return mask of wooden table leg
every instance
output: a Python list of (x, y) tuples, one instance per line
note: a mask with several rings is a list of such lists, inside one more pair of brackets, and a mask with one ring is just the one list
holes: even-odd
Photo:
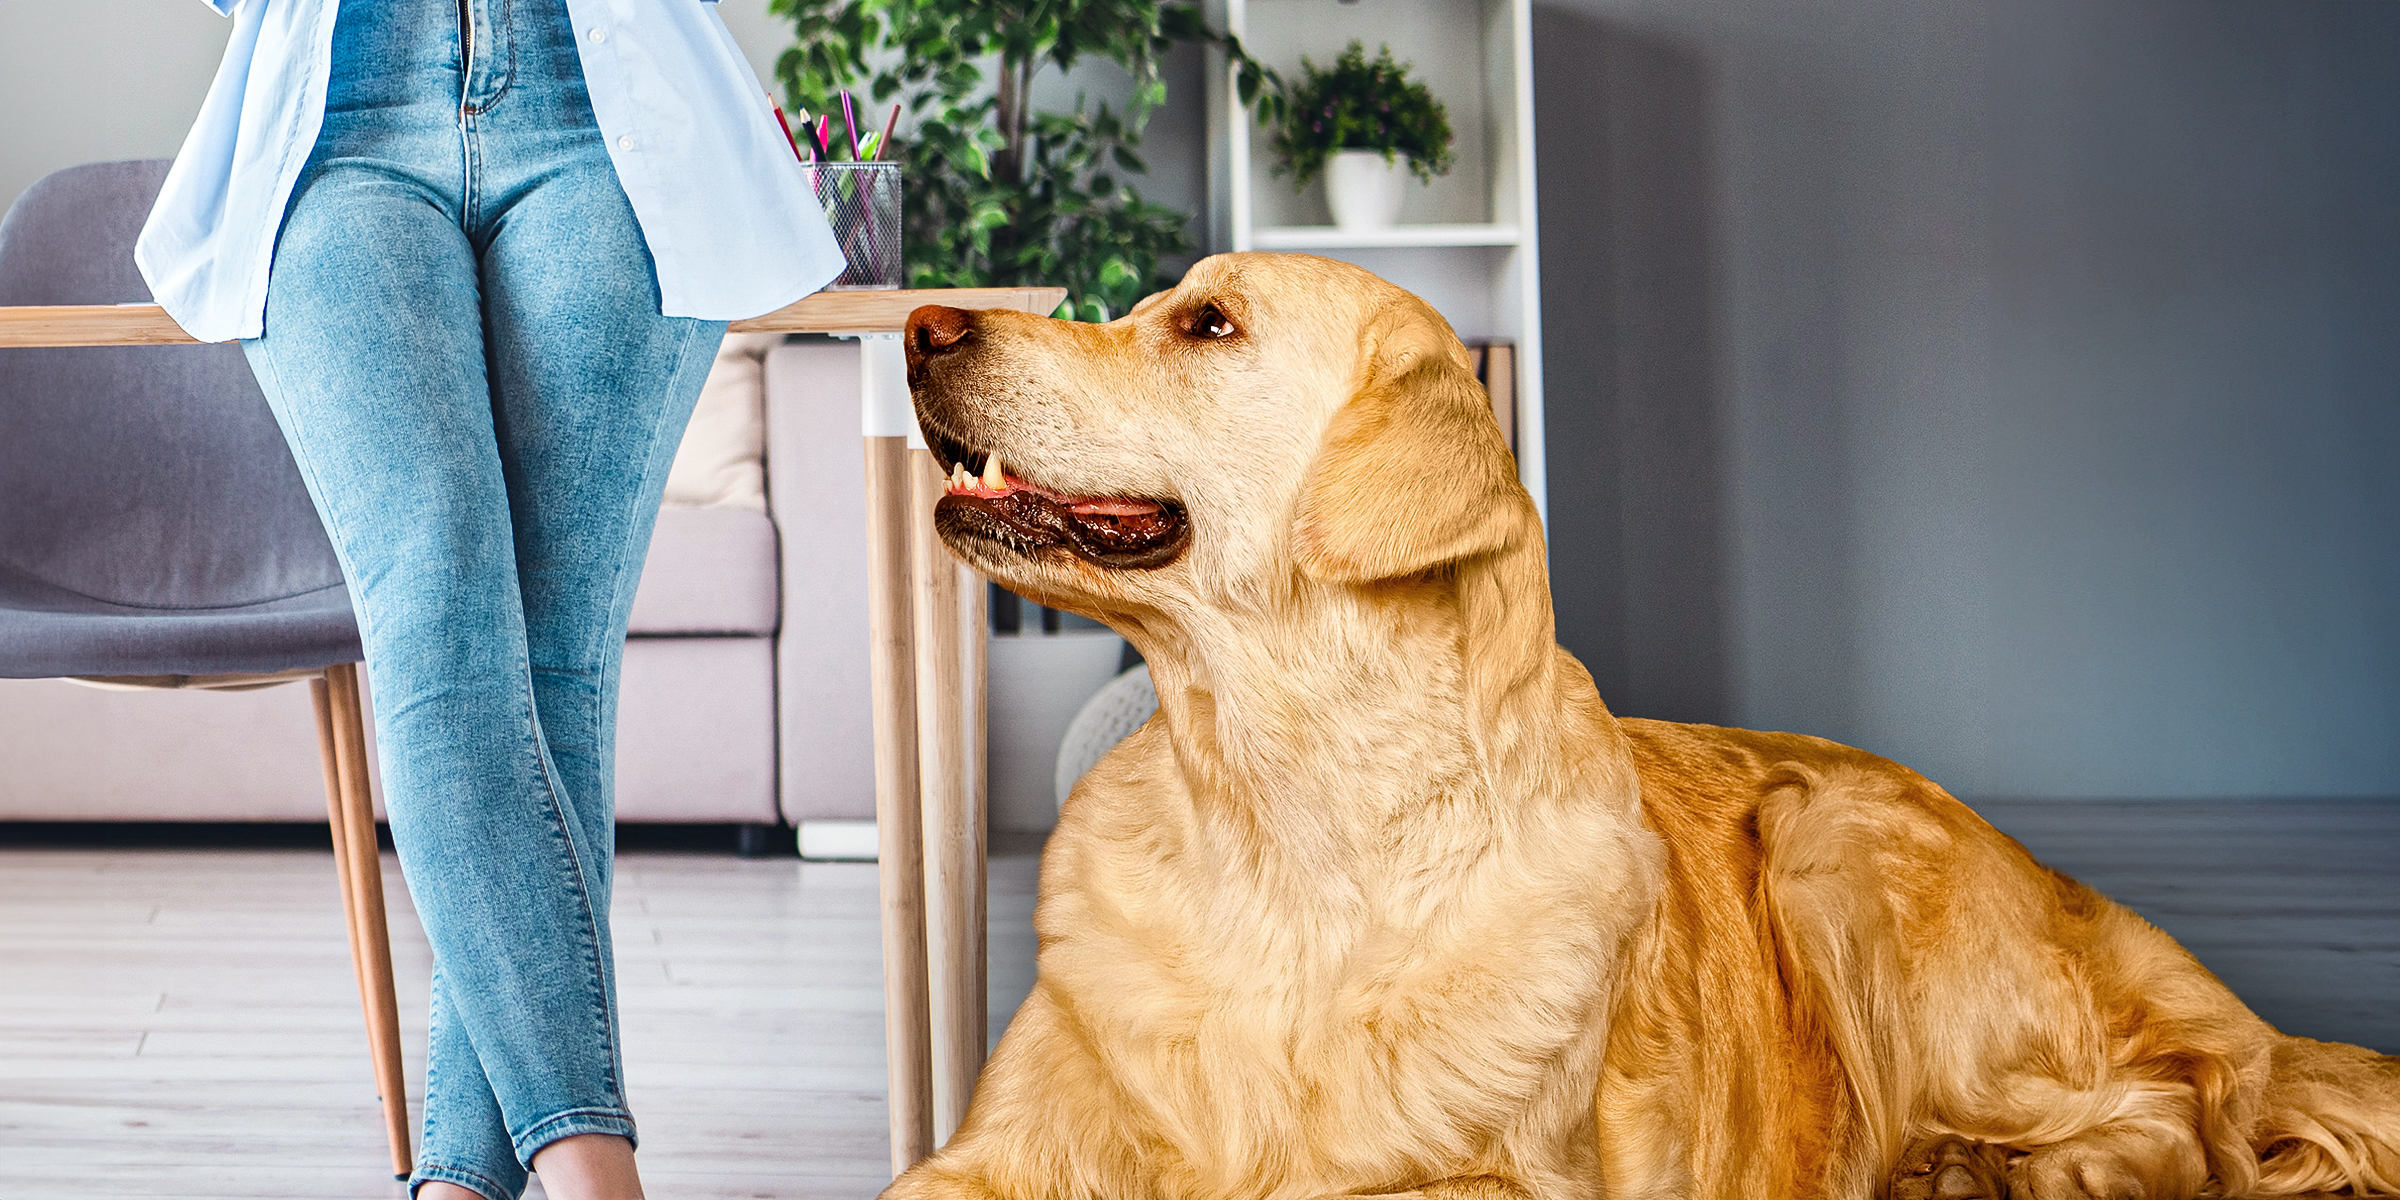
[(984, 1060), (988, 1005), (985, 986), (986, 924), (984, 917), (985, 822), (971, 756), (976, 740), (969, 725), (975, 681), (967, 679), (969, 643), (980, 647), (980, 631), (966, 627), (981, 585), (940, 543), (933, 526), (933, 507), (940, 497), (943, 471), (928, 451), (914, 451), (914, 511), (910, 527), (916, 644), (916, 693), (919, 776), (923, 801), (924, 869), (934, 1077), (933, 1123), (936, 1146), (956, 1130)]
[(989, 828), (988, 651), (991, 626), (989, 609), (990, 585), (985, 578), (962, 565), (959, 572), (965, 600), (961, 622), (965, 641), (966, 724), (971, 788), (968, 799), (974, 836), (971, 852), (971, 893), (975, 907), (976, 950), (974, 954), (978, 1076), (989, 1045), (988, 954), (988, 834)]
[(891, 1156), (895, 1176), (930, 1153), (933, 1147), (933, 1101), (917, 719), (917, 673), (912, 598), (911, 494), (915, 467), (905, 436), (867, 436), (866, 443), (871, 666), (874, 712), (874, 744)]

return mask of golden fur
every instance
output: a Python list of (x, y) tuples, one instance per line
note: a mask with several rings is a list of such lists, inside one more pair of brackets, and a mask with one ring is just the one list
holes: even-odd
[(1001, 455), (1012, 473), (1065, 493), (1170, 499), (1189, 515), (1190, 545), (1166, 566), (1112, 570), (1054, 548), (1029, 553), (945, 523), (944, 538), (968, 562), (1025, 595), (1107, 621), (1149, 660), (1162, 710), (1088, 774), (1066, 804), (1042, 866), (1037, 984), (994, 1053), (957, 1135), (885, 1193), (896, 1200), (1291, 1200), (1382, 1194), (1464, 1200), (1923, 1195), (1967, 1177), (1936, 1168), (1964, 1153), (2032, 1199), (2400, 1189), (2400, 1059), (2278, 1035), (2159, 930), (2034, 859), (1932, 783), (1893, 762), (1814, 738), (1613, 718), (1581, 665), (1555, 644), (1540, 525), (1453, 333), (1419, 300), (1351, 266), (1301, 256), (1235, 255), (1204, 260), (1180, 284), (1105, 327), (954, 312), (937, 346), (911, 321), (911, 377), (928, 435)]

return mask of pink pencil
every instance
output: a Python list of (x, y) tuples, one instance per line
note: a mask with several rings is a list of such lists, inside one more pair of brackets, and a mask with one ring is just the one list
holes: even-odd
[(901, 111), (901, 105), (896, 103), (881, 137), (875, 144), (874, 159), (880, 160), (887, 149)]
[(853, 151), (853, 162), (859, 159), (859, 139), (855, 123), (851, 94), (846, 90), (841, 93), (845, 125)]

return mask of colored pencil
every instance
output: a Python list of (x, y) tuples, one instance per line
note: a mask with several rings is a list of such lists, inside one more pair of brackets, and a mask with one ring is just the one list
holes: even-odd
[(872, 159), (879, 160), (886, 149), (896, 128), (896, 124), (901, 112), (901, 104), (895, 103), (885, 129), (879, 139), (875, 142)]
[(804, 163), (808, 161), (794, 133), (789, 120), (780, 106), (771, 99), (776, 118), (794, 152), (796, 159)]

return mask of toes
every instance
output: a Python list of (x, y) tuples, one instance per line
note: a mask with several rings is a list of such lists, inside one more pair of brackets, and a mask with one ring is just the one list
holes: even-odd
[(1989, 1197), (1991, 1193), (1967, 1166), (1954, 1164), (1943, 1167), (1934, 1175), (1932, 1193), (1936, 1197), (1965, 1199)]
[(2122, 1161), (2088, 1146), (2067, 1145), (2049, 1146), (2030, 1154), (2018, 1163), (2018, 1191), (2031, 1200), (2138, 1200), (2147, 1195), (2190, 1195), (2189, 1190), (2177, 1191), (2171, 1186), (2155, 1192)]
[(2005, 1200), (2005, 1156), (1998, 1148), (1952, 1137), (1928, 1140), (1911, 1147), (1894, 1170), (1888, 1191), (1892, 1200)]

